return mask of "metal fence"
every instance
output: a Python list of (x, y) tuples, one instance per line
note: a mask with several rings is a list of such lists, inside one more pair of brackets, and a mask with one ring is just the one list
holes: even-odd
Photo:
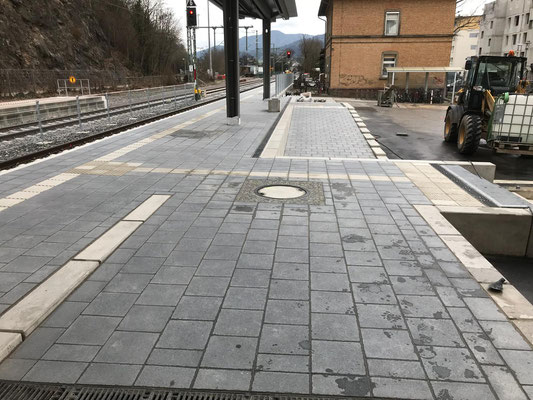
[(276, 74), (275, 77), (275, 88), (273, 97), (279, 97), (283, 95), (287, 90), (293, 86), (294, 82), (294, 74), (290, 73), (288, 74), (281, 73), (283, 74)]
[(123, 115), (127, 117), (137, 117), (145, 113), (160, 112), (166, 109), (176, 107), (182, 102), (194, 99), (194, 84), (183, 84), (179, 85), (166, 86), (134, 90), (119, 91), (89, 96), (72, 96), (60, 98), (56, 101), (52, 98), (43, 100), (33, 100), (14, 102), (12, 108), (8, 102), (0, 110), (0, 129), (6, 129), (31, 124), (38, 124), (40, 128), (45, 123), (53, 124), (55, 121), (72, 118), (76, 119), (80, 127), (86, 121), (100, 116), (108, 120), (115, 115)]
[[(90, 81), (90, 89), (92, 93), (101, 93), (108, 91), (126, 89), (133, 89), (145, 87), (155, 87), (167, 85), (174, 85), (184, 83), (186, 79), (184, 75), (136, 76), (129, 76), (122, 72), (107, 70), (53, 70), (21, 69), (0, 69), (0, 98), (7, 98), (11, 99), (17, 97), (22, 98), (26, 96), (36, 97), (42, 95), (57, 94), (57, 81), (74, 76), (78, 82), (81, 79)], [(71, 85), (68, 89), (71, 94), (82, 94), (78, 83)]]

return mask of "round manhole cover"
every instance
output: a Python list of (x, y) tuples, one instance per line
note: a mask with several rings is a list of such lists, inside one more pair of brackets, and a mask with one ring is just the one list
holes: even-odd
[(307, 192), (302, 188), (296, 186), (286, 185), (269, 185), (257, 189), (257, 194), (261, 196), (266, 198), (279, 199), (291, 199), (298, 198), (304, 196)]

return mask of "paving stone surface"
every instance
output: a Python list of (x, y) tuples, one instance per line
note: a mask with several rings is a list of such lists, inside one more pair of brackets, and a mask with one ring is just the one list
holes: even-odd
[[(410, 399), (526, 399), (533, 391), (533, 355), (531, 348), (417, 212), (413, 205), (430, 203), (393, 163), (376, 161), (304, 159), (264, 159), (251, 157), (277, 116), (266, 113), (259, 95), (253, 94), (242, 101), (242, 125), (228, 126), (220, 102), (122, 134), (46, 161), (0, 175), (0, 196), (4, 196), (119, 150), (112, 162), (138, 164), (114, 175), (84, 173), (41, 194), (0, 212), (0, 307), (0, 313), (153, 194), (170, 194), (169, 200), (132, 235), (0, 365), (0, 379), (90, 384), (233, 390)], [(323, 188), (323, 204), (236, 201), (243, 184), (267, 179), (310, 180)], [(328, 109), (303, 108), (295, 113), (294, 129), (323, 126)], [(213, 110), (218, 111), (189, 125), (185, 136), (176, 132), (127, 151), (121, 149)], [(366, 157), (363, 144), (353, 151), (347, 147), (345, 157)], [(313, 144), (312, 137), (300, 140)]]

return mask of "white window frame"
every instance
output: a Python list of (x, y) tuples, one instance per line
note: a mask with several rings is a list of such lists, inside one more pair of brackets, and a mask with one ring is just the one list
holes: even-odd
[(391, 52), (387, 53), (383, 53), (382, 56), (381, 77), (382, 78), (386, 78), (388, 77), (388, 73), (386, 72), (386, 68), (389, 67), (395, 67), (397, 63), (398, 58), (398, 54), (396, 53)]
[[(386, 36), (399, 36), (400, 30), (400, 11), (386, 11), (385, 13), (384, 34)], [(388, 33), (387, 30), (387, 23), (389, 20), (394, 21), (394, 19), (397, 23), (396, 28), (396, 32), (394, 33)]]

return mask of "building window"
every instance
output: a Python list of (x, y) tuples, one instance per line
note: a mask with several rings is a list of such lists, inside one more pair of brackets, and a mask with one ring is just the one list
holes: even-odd
[(484, 31), (481, 31), (481, 39), (485, 38), (484, 37)]
[(527, 44), (527, 33), (524, 33), (523, 35), (523, 39), (522, 43)]
[(477, 50), (477, 47), (479, 46), (475, 45), (471, 45), (471, 50)]
[(515, 33), (512, 37), (512, 44), (515, 45), (517, 44), (517, 36)]
[(508, 21), (508, 28), (512, 27), (511, 26), (511, 19), (509, 16)]
[(506, 45), (509, 45), (509, 37), (507, 34), (506, 39)]
[(514, 17), (515, 19), (515, 26), (519, 26), (520, 18), (520, 16), (516, 16)]
[(479, 51), (479, 55), (483, 54), (482, 53), (482, 49), (480, 46)]
[(388, 36), (395, 36), (399, 35), (400, 13), (398, 12), (386, 12), (385, 21), (385, 35)]
[(490, 21), (490, 29), (493, 29), (494, 21)]
[(529, 28), (532, 29), (533, 29), (533, 21), (532, 19), (529, 23)]
[(525, 16), (524, 25), (527, 26), (529, 21), (530, 15), (530, 13), (527, 13)]
[(491, 38), (489, 38), (488, 41), (488, 47), (492, 46), (491, 45)]
[(396, 66), (397, 56), (396, 54), (390, 54), (384, 53), (386, 54), (383, 54), (382, 68), (381, 75), (382, 78), (386, 78), (388, 77), (387, 68), (395, 67)]
[(471, 38), (476, 38), (478, 37), (478, 33), (476, 32), (472, 32), (474, 33), (470, 33), (469, 36)]

